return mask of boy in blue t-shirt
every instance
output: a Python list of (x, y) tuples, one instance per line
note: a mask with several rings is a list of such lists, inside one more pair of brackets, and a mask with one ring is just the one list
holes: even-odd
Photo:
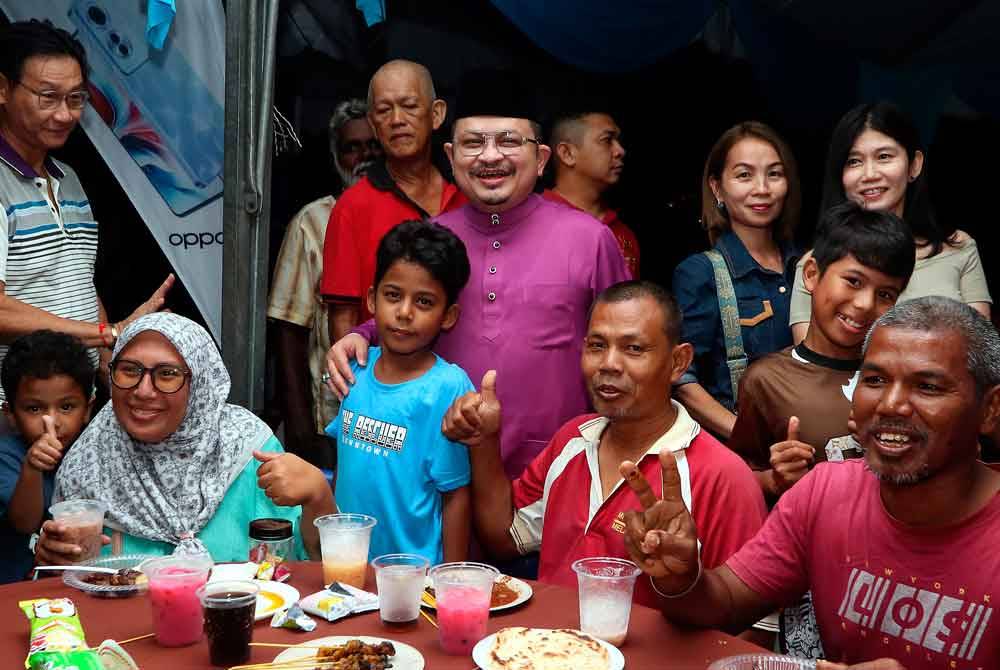
[(51, 499), (56, 469), (66, 451), (79, 436), (90, 417), (94, 384), (94, 371), (86, 348), (76, 337), (47, 330), (40, 330), (18, 338), (12, 343), (0, 369), (0, 378), (6, 398), (3, 408), (5, 415), (15, 432), (0, 437), (0, 543), (7, 548), (0, 570), (0, 583), (13, 582), (24, 578), (33, 566), (34, 557), (28, 546), (29, 536), (41, 526)]
[(453, 328), (459, 316), (458, 296), (468, 280), (471, 269), (463, 242), (450, 231), (434, 223), (407, 220), (388, 232), (377, 247), (375, 280), (367, 295), (368, 308), (374, 315), (380, 346), (371, 348), (365, 368), (351, 362), (356, 382), (326, 432), (338, 442), (336, 500), (340, 511), (373, 515), (378, 522), (372, 532), (370, 555), (416, 553), (435, 563), (466, 559), (470, 534), (469, 482), (470, 468), (466, 447), (445, 438), (441, 431), (443, 417), (455, 399), (474, 389), (465, 371), (433, 354), (432, 348), (440, 331)]

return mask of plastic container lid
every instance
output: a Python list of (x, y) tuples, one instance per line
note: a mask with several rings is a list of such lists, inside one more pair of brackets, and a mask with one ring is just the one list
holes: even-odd
[(288, 520), (275, 518), (260, 518), (250, 522), (249, 527), (249, 538), (262, 541), (278, 541), (288, 539), (293, 536), (292, 529), (292, 522)]
[(711, 664), (707, 670), (815, 670), (817, 661), (777, 655), (750, 654), (730, 657), (718, 660)]

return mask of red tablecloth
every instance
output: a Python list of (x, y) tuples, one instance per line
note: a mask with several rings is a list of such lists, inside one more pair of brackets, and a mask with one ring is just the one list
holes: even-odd
[[(29, 646), (29, 623), (17, 607), (18, 601), (41, 597), (70, 597), (76, 603), (88, 641), (94, 646), (105, 639), (123, 640), (152, 632), (150, 606), (146, 596), (114, 600), (94, 598), (64, 585), (60, 577), (0, 586), (0, 658), (5, 659), (4, 667), (19, 668)], [(655, 610), (634, 604), (631, 616), (628, 639), (622, 649), (628, 670), (704, 668), (713, 660), (734, 654), (760, 652), (759, 647), (719, 632), (682, 630), (670, 624)], [(416, 647), (424, 656), (428, 670), (470, 670), (474, 665), (470, 658), (445, 655), (438, 646), (436, 629), (422, 618), (415, 629), (403, 632), (384, 630), (375, 611), (330, 623), (319, 621), (316, 631), (308, 634), (269, 627), (267, 622), (257, 623), (253, 641), (294, 644), (329, 635), (373, 635), (397, 640)], [(524, 606), (490, 617), (489, 633), (513, 625), (553, 628), (578, 628), (578, 602), (575, 590), (533, 582), (534, 595)], [(124, 645), (143, 670), (210, 670), (206, 641), (185, 648), (162, 648), (149, 638)], [(295, 563), (291, 583), (304, 596), (322, 589), (320, 563)], [(254, 647), (249, 663), (272, 661), (281, 649)]]

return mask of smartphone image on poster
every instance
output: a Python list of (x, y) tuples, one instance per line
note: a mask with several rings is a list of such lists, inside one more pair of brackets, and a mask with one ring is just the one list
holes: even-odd
[(146, 18), (141, 9), (144, 4), (134, 0), (75, 0), (69, 11), (69, 18), (77, 29), (76, 35), (87, 51), (91, 104), (149, 180), (174, 214), (184, 216), (218, 198), (223, 191), (224, 110), (178, 49), (171, 49), (169, 41), (162, 52), (151, 49), (145, 39)]

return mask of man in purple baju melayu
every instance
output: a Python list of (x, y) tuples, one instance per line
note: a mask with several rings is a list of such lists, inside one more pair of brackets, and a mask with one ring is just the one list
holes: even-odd
[[(543, 143), (533, 107), (533, 93), (510, 73), (480, 72), (467, 77), (459, 90), (451, 142), (445, 144), (458, 188), (470, 199), (466, 206), (436, 218), (465, 242), (471, 266), (471, 278), (459, 298), (461, 316), (452, 331), (442, 333), (434, 351), (447, 360), (461, 366), (473, 380), (481, 379), (487, 370), (497, 369), (497, 393), (506, 413), (500, 445), (507, 477), (515, 478), (544, 446), (563, 422), (588, 410), (589, 403), (583, 379), (578, 374), (590, 303), (604, 288), (631, 277), (611, 230), (589, 215), (552, 203), (533, 192), (552, 150)], [(353, 381), (347, 361), (350, 356), (364, 362), (374, 329), (366, 324), (334, 344), (327, 358), (332, 385), (341, 396)], [(474, 427), (450, 423), (444, 427), (450, 439), (461, 440), (474, 436)]]

